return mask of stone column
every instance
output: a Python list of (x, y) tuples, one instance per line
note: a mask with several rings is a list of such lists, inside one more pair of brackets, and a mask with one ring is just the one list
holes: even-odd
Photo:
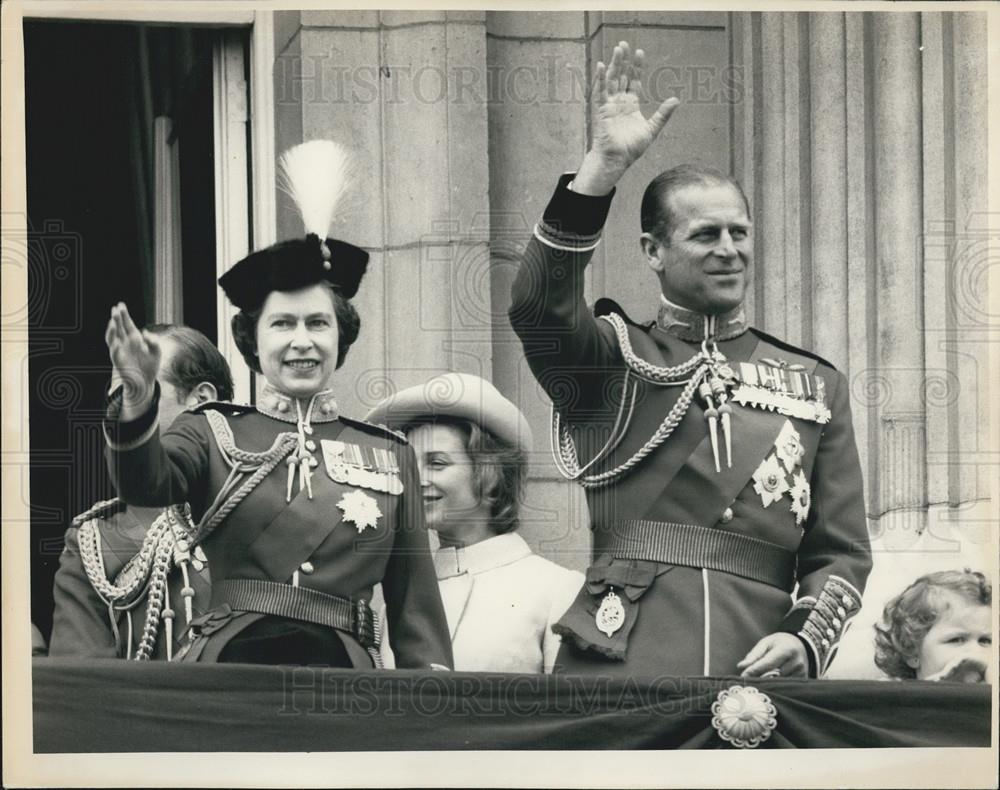
[[(487, 233), (476, 227), (488, 217), (488, 189), (484, 12), (304, 11), (276, 13), (276, 27), (288, 43), (279, 47), (276, 68), (277, 146), (279, 151), (301, 140), (331, 137), (353, 150), (357, 166), (352, 190), (332, 228), (332, 233), (367, 249), (371, 256), (368, 273), (355, 301), (362, 318), (362, 333), (339, 374), (338, 387), (344, 413), (361, 417), (382, 396), (452, 368), (491, 378), (491, 328)], [(288, 199), (279, 200), (279, 238), (301, 234)]]

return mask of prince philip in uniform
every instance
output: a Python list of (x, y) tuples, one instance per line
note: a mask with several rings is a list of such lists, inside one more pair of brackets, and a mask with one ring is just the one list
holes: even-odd
[(532, 371), (552, 399), (554, 453), (561, 472), (585, 488), (593, 533), (593, 556), (584, 587), (555, 630), (564, 636), (556, 667), (567, 672), (642, 675), (823, 675), (851, 618), (858, 610), (871, 563), (860, 468), (851, 419), (846, 378), (827, 361), (748, 326), (743, 302), (753, 259), (752, 226), (747, 198), (732, 177), (708, 168), (686, 165), (667, 170), (651, 182), (642, 200), (642, 252), (661, 284), (656, 321), (634, 323), (617, 304), (603, 298), (591, 309), (584, 301), (584, 272), (598, 243), (618, 180), (654, 141), (679, 102), (670, 98), (647, 120), (639, 109), (642, 52), (620, 43), (609, 65), (597, 64), (593, 144), (576, 174), (563, 175), (527, 248), (512, 291), (510, 316)]

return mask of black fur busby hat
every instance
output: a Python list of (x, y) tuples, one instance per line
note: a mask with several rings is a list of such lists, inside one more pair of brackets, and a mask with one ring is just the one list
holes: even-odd
[(305, 237), (280, 242), (252, 253), (234, 265), (218, 281), (232, 303), (241, 310), (252, 310), (260, 306), (272, 291), (291, 291), (326, 281), (348, 300), (354, 296), (365, 273), (369, 257), (366, 251), (347, 242), (326, 237), (338, 203), (348, 186), (350, 166), (349, 154), (333, 141), (319, 140), (300, 144), (285, 152), (279, 160), (283, 189), (292, 197), (302, 217), (306, 232)]

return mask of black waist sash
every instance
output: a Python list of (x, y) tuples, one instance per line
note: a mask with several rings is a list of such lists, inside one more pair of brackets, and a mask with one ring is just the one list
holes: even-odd
[(222, 580), (213, 586), (213, 605), (228, 604), (233, 610), (271, 615), (308, 622), (333, 628), (353, 634), (360, 644), (366, 648), (378, 647), (380, 635), (376, 615), (364, 600), (355, 600), (327, 594), (317, 590), (269, 581), (245, 579)]
[(691, 525), (641, 520), (625, 520), (614, 523), (611, 529), (604, 533), (610, 540), (602, 549), (615, 558), (650, 561), (665, 564), (705, 568), (729, 573), (767, 584), (789, 592), (793, 589), (795, 581), (796, 556), (794, 552), (770, 542), (729, 531)]

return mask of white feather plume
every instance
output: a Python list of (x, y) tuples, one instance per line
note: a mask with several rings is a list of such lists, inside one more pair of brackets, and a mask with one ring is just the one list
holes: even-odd
[(295, 203), (302, 218), (306, 233), (315, 233), (321, 240), (326, 238), (338, 204), (347, 190), (351, 177), (352, 163), (350, 154), (344, 147), (330, 140), (313, 140), (293, 147), (282, 154), (279, 161), (279, 187), (290, 196)]

